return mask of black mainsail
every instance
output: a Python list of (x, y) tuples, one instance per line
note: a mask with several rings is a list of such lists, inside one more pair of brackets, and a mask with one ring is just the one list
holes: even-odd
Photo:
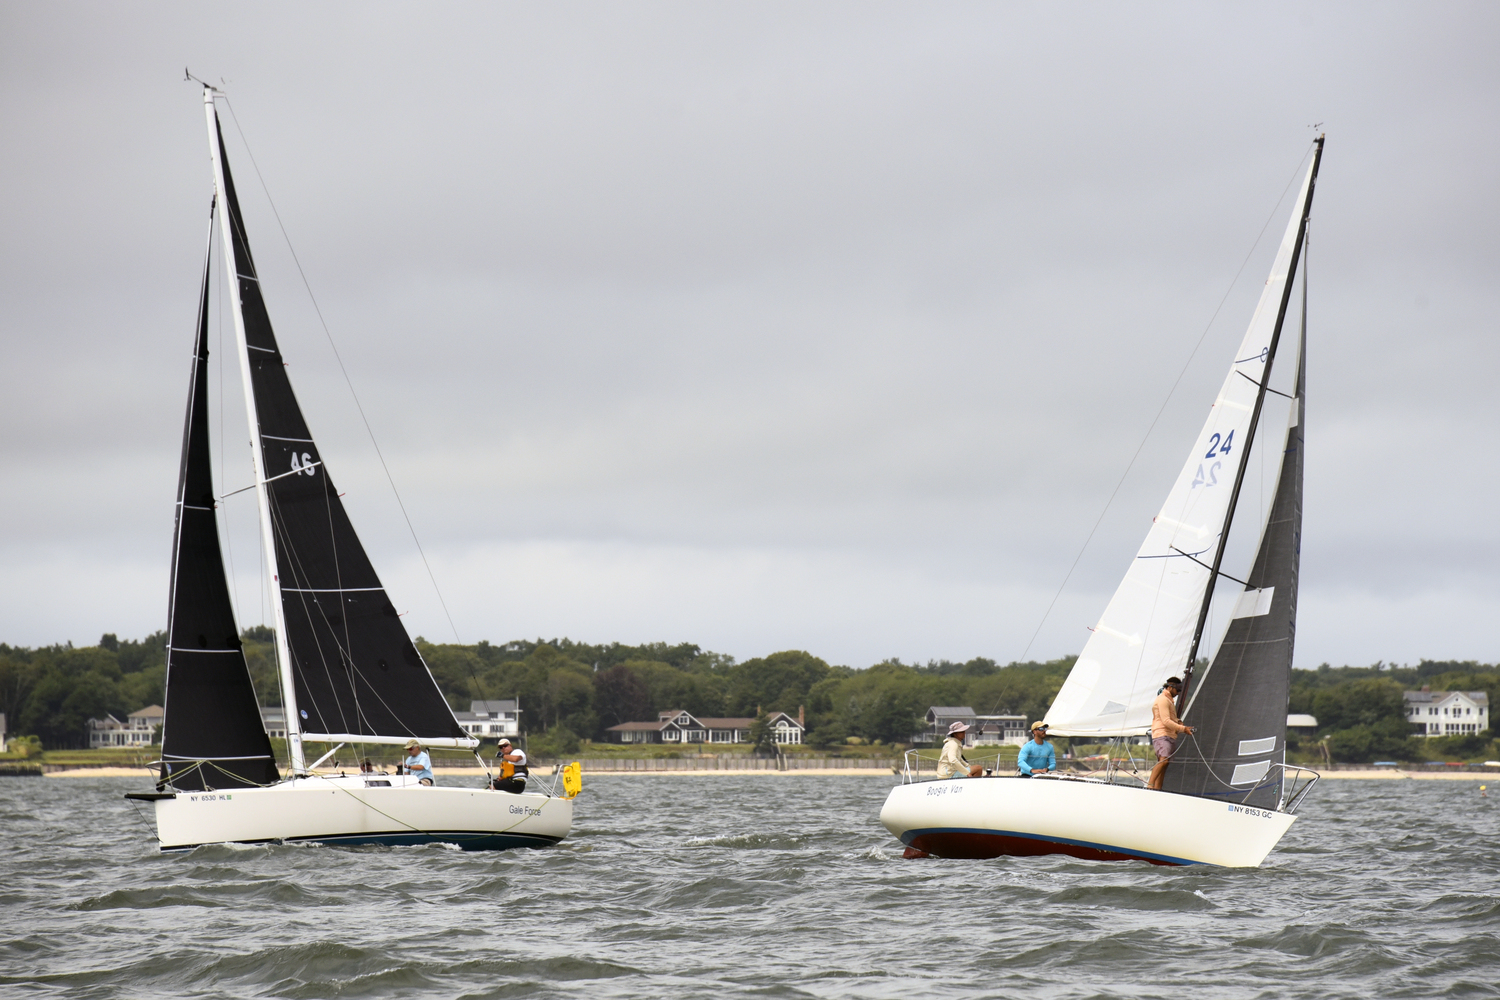
[(178, 484), (170, 592), (161, 779), (179, 790), (249, 787), (276, 782), (279, 778), (237, 630), (221, 554), (211, 470), (209, 418), (207, 393), (210, 260), (205, 261)]
[(354, 530), (300, 409), (268, 316), (226, 156), (221, 128), (214, 114), (214, 135), (222, 173), (223, 208), (230, 227), (229, 251), (234, 268), (269, 511), (285, 640), (297, 716), (287, 723), (311, 740), (393, 742), (413, 737), (428, 741), (469, 741), (414, 646)]

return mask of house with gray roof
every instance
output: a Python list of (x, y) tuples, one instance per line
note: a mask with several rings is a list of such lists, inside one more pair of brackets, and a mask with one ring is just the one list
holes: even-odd
[(952, 722), (962, 722), (970, 727), (965, 742), (966, 746), (1003, 744), (1022, 745), (1028, 738), (1026, 717), (1017, 715), (978, 715), (970, 706), (930, 706), (925, 716), (926, 730), (912, 735), (910, 743), (940, 743), (946, 736)]
[(1418, 690), (1403, 692), (1407, 719), (1412, 724), (1414, 734), (1421, 736), (1458, 735), (1473, 735), (1490, 728), (1487, 693), (1482, 691), (1432, 691), (1427, 685)]
[[(675, 709), (661, 712), (655, 722), (635, 721), (608, 727), (605, 731), (610, 741), (623, 743), (710, 744), (727, 744), (748, 743), (750, 729), (756, 720), (752, 717), (700, 717), (684, 710)], [(795, 718), (784, 712), (770, 713), (768, 717), (774, 741), (779, 745), (802, 744), (805, 731), (803, 713), (799, 709), (799, 716)]]
[(475, 738), (485, 739), (516, 738), (519, 734), (519, 699), (503, 699), (499, 700), (475, 700), (470, 702), (470, 711), (459, 711), (453, 714), (466, 733)]

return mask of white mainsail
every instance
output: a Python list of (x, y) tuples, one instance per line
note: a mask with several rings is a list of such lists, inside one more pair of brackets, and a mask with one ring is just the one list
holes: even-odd
[(1251, 446), (1248, 433), (1293, 259), (1314, 176), (1316, 161), (1309, 167), (1289, 223), (1253, 317), (1228, 374), (1189, 456), (1131, 565), (1045, 717), (1056, 736), (1137, 736), (1150, 730), (1151, 703), (1166, 678), (1184, 669), (1211, 573), (1202, 563), (1213, 564), (1242, 450)]

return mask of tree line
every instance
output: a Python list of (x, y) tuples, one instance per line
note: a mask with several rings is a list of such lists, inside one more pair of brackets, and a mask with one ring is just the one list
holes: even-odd
[(1467, 661), (1421, 661), (1416, 666), (1396, 666), (1379, 663), (1366, 667), (1332, 667), (1326, 663), (1313, 670), (1294, 670), (1288, 711), (1314, 715), (1319, 724), (1317, 736), (1288, 742), (1300, 750), (1313, 743), (1325, 744), (1330, 760), (1345, 762), (1371, 762), (1377, 760), (1415, 761), (1430, 758), (1467, 758), (1494, 751), (1493, 730), (1463, 736), (1415, 737), (1402, 692), (1428, 686), (1435, 691), (1485, 691), (1493, 713), (1500, 690), (1500, 666)]
[(0, 712), (4, 712), (10, 733), (38, 736), (44, 748), (70, 748), (87, 746), (86, 720), (112, 714), (123, 720), (127, 713), (162, 701), (165, 673), (166, 632), (160, 630), (144, 639), (121, 641), (113, 634), (104, 634), (97, 646), (74, 648), (71, 643), (34, 649), (20, 648), (0, 644)]
[[(860, 669), (831, 664), (807, 651), (787, 650), (740, 662), (690, 643), (590, 644), (561, 639), (466, 645), (430, 643), (419, 637), (415, 643), (453, 709), (466, 710), (471, 700), (519, 698), (523, 731), (552, 750), (572, 753), (582, 739), (603, 739), (609, 725), (656, 719), (659, 712), (680, 708), (707, 717), (754, 717), (763, 712), (804, 713), (808, 745), (818, 748), (843, 744), (852, 736), (871, 742), (903, 743), (926, 727), (922, 717), (931, 705), (968, 705), (980, 713), (1042, 718), (1073, 663), (1074, 656), (1050, 661), (1000, 664), (989, 658), (908, 664), (894, 658)], [(1317, 736), (1290, 739), (1293, 750), (1326, 752), (1336, 761), (1419, 760), (1433, 753), (1470, 757), (1491, 747), (1490, 734), (1422, 740), (1412, 737), (1401, 692), (1425, 684), (1436, 690), (1479, 690), (1500, 695), (1500, 667), (1476, 662), (1423, 661), (1414, 667), (1373, 666), (1294, 670), (1289, 712), (1313, 714), (1320, 721)], [(86, 746), (86, 719), (113, 713), (117, 718), (164, 699), (165, 632), (136, 641), (105, 634), (96, 646), (75, 648), (70, 644), (30, 649), (0, 644), (0, 706), (12, 733), (34, 735), (51, 749)], [(258, 625), (240, 635), (262, 705), (280, 704), (272, 630)]]
[(428, 643), (419, 638), (418, 647), (454, 708), (467, 708), (468, 699), (519, 697), (525, 726), (533, 733), (546, 732), (565, 750), (582, 738), (602, 739), (606, 728), (623, 722), (656, 720), (659, 712), (680, 709), (701, 717), (754, 717), (763, 712), (803, 713), (809, 746), (822, 747), (843, 743), (850, 737), (887, 743), (905, 742), (926, 725), (922, 718), (930, 705), (971, 705), (980, 713), (1020, 714), (1039, 719), (1071, 668), (1073, 656), (1045, 663), (1014, 663), (1002, 666), (987, 658), (910, 665), (891, 659), (863, 669), (832, 665), (806, 651), (788, 650), (740, 662), (692, 644), (590, 645), (567, 640), (517, 641), (498, 646), (483, 642), (473, 646)]

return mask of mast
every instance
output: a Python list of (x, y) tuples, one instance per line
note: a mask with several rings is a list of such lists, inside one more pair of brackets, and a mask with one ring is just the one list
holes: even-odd
[[(1325, 137), (1321, 134), (1315, 141), (1314, 161), (1288, 270), (1289, 277), (1282, 291), (1276, 320), (1257, 393), (1230, 497), (1223, 522), (1183, 674), (1183, 684), (1176, 701), (1179, 715), (1185, 710), (1198, 652), (1214, 595), (1228, 539), (1262, 410), (1292, 289), (1290, 277), (1295, 275), (1305, 241)], [(1304, 300), (1307, 289), (1304, 281)]]
[(240, 288), (240, 277), (220, 146), (220, 133), (212, 89), (205, 85), (204, 104), (216, 190), (222, 208), (219, 213), (222, 229), (223, 255), (229, 279), (226, 283), (230, 294), (252, 449), (252, 456), (264, 556), (270, 576), (272, 614), (287, 736), (290, 772), (295, 775), (305, 772), (301, 725), (293, 679), (265, 471), (263, 466), (261, 433), (252, 379)]

